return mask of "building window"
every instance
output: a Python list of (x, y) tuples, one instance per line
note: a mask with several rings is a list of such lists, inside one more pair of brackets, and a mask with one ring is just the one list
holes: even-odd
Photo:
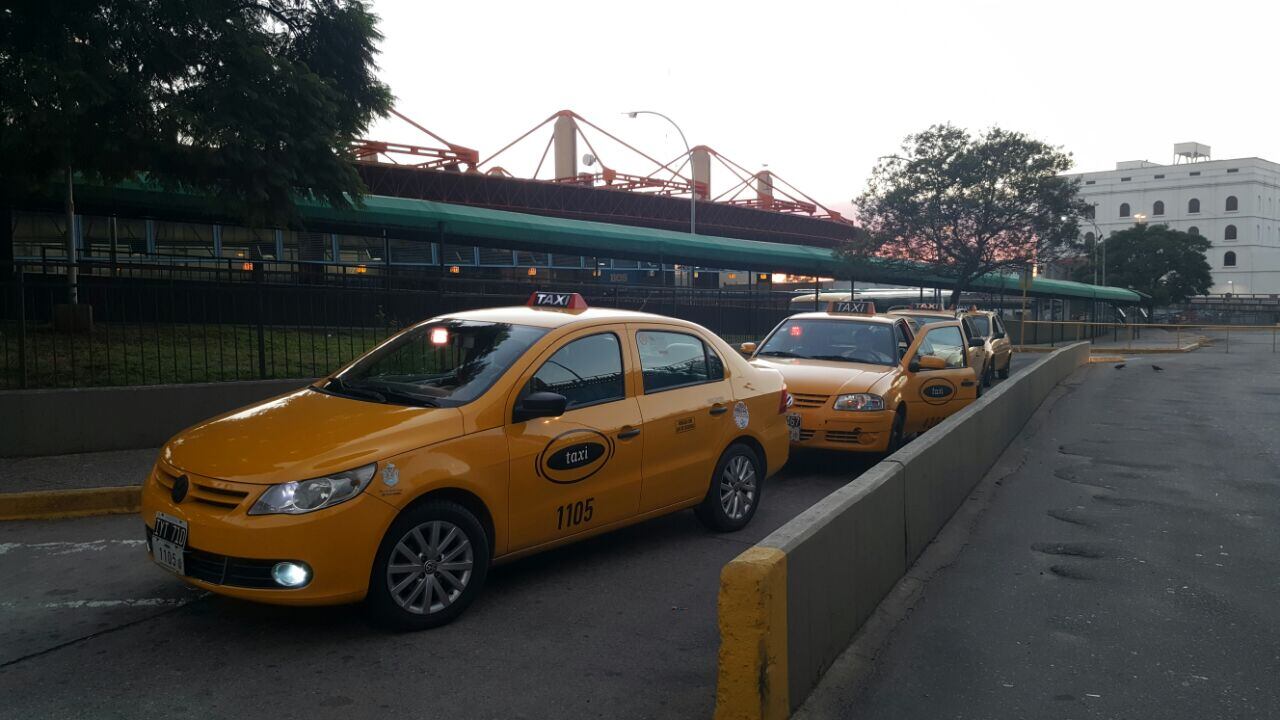
[(1188, 234), (1199, 236), (1200, 234), (1198, 227), (1192, 225), (1188, 230)]
[(1119, 210), (1119, 217), (1130, 217), (1131, 213), (1130, 206), (1128, 203), (1121, 203)]
[(1088, 180), (1083, 184), (1088, 185), (1092, 185), (1096, 184), (1096, 180)]
[(1226, 200), (1225, 206), (1225, 210), (1229, 212), (1232, 211), (1238, 211), (1238, 198), (1235, 196), (1228, 196)]
[(1165, 206), (1163, 201), (1156, 201), (1153, 205), (1152, 215), (1157, 216), (1164, 215), (1165, 211)]
[(1226, 240), (1237, 240), (1237, 227), (1233, 225), (1229, 225), (1225, 227), (1224, 238)]
[(1225, 267), (1236, 267), (1236, 255), (1234, 251), (1229, 251), (1224, 254), (1223, 265)]
[(1238, 173), (1239, 169), (1237, 168), (1230, 168), (1225, 171), (1228, 173)]
[(1188, 213), (1194, 214), (1200, 212), (1200, 201), (1194, 198), (1188, 201)]
[(1191, 176), (1197, 176), (1201, 175), (1201, 171), (1193, 171), (1188, 174)]
[(1155, 179), (1162, 179), (1166, 178), (1164, 174), (1157, 174), (1152, 177)]
[(1120, 180), (1122, 182), (1127, 182), (1131, 181), (1132, 177), (1121, 177)]

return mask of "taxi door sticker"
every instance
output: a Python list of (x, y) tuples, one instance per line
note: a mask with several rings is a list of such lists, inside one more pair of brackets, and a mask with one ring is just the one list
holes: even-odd
[(944, 378), (933, 378), (922, 384), (920, 392), (922, 398), (925, 402), (935, 405), (945, 404), (955, 394), (955, 387), (952, 382)]
[(587, 479), (603, 468), (613, 456), (614, 442), (607, 436), (595, 430), (576, 429), (562, 433), (551, 440), (537, 458), (536, 470), (540, 477), (557, 484), (573, 484)]

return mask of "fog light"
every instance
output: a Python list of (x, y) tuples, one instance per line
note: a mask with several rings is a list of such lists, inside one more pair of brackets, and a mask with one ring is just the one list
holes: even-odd
[(311, 570), (305, 563), (293, 562), (279, 562), (272, 569), (272, 577), (278, 585), (288, 588), (299, 588), (305, 586), (311, 578)]

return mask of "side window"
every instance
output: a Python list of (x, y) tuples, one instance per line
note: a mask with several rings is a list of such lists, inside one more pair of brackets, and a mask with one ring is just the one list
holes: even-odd
[(965, 345), (960, 328), (953, 326), (933, 328), (925, 337), (920, 347), (919, 355), (931, 355), (942, 358), (947, 364), (947, 368), (960, 368), (965, 367)]
[(895, 331), (895, 341), (897, 348), (897, 354), (899, 362), (905, 355), (913, 339), (912, 334), (905, 321), (899, 321), (894, 325)]
[(698, 337), (684, 333), (649, 330), (639, 330), (636, 337), (643, 377), (644, 391), (650, 393), (672, 388), (721, 380), (724, 376), (723, 360)]
[(554, 392), (565, 396), (568, 400), (567, 407), (571, 409), (625, 398), (625, 389), (620, 341), (614, 333), (602, 333), (572, 341), (561, 348), (545, 362), (524, 388), (521, 396), (536, 392)]
[(998, 316), (993, 316), (992, 321), (993, 321), (995, 332), (1003, 336), (1005, 333), (1005, 328), (1002, 319)]

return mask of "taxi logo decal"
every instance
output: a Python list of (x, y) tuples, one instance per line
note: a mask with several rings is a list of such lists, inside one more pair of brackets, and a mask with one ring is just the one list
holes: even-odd
[(869, 301), (834, 301), (828, 305), (828, 312), (840, 314), (853, 314), (874, 315), (876, 311), (874, 303)]
[(614, 450), (613, 441), (607, 436), (594, 430), (576, 429), (561, 434), (552, 439), (538, 457), (536, 469), (539, 475), (550, 482), (558, 484), (573, 484), (589, 478), (605, 466), (611, 458)]
[(954, 394), (955, 390), (954, 385), (949, 381), (938, 378), (930, 381), (921, 387), (921, 397), (927, 402), (931, 404), (944, 404)]

